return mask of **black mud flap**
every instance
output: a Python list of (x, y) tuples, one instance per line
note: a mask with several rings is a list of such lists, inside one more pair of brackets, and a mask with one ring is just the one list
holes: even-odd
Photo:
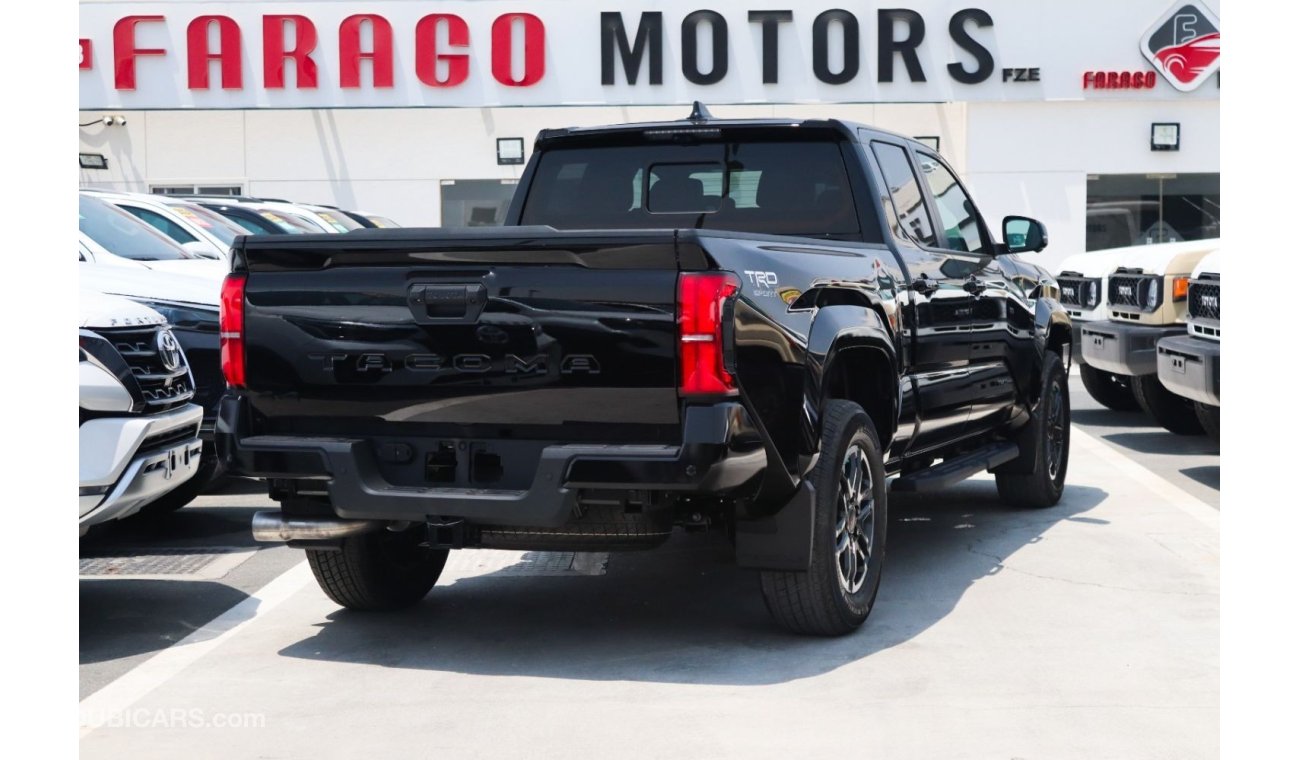
[(805, 480), (788, 504), (769, 518), (736, 522), (736, 548), (737, 564), (741, 567), (765, 570), (806, 571), (810, 568), (813, 536), (815, 493), (811, 483)]

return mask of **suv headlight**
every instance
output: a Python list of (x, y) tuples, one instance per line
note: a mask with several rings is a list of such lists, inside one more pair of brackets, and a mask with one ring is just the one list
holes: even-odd
[(1100, 284), (1099, 280), (1094, 279), (1088, 281), (1086, 285), (1086, 290), (1084, 294), (1084, 304), (1086, 309), (1092, 309), (1097, 307), (1100, 301)]
[(1160, 291), (1159, 282), (1156, 278), (1149, 279), (1144, 290), (1144, 304), (1147, 310), (1153, 311), (1160, 305)]

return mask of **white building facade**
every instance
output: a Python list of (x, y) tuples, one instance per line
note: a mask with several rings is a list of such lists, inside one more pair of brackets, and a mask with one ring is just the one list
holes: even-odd
[(850, 119), (934, 142), (964, 176), (986, 219), (1024, 213), (1044, 220), (1052, 236), (1043, 264), (1086, 249), (1219, 235), (1219, 31), (1218, 4), (1161, 0), (1032, 3), (1015, 0), (920, 0), (799, 6), (753, 0), (602, 2), (591, 0), (422, 0), (247, 2), (82, 0), (81, 7), (80, 146), (83, 186), (151, 192), (205, 192), (252, 195), (328, 204), (386, 216), (405, 226), (499, 223), (522, 168), (513, 151), (522, 139), (526, 161), (536, 132), (551, 127), (684, 118), (696, 99), (722, 117), (778, 116)]

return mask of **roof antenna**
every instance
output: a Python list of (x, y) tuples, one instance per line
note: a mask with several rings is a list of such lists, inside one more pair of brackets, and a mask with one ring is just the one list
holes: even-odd
[(694, 101), (692, 111), (688, 117), (688, 121), (697, 122), (712, 120), (714, 117), (705, 105), (699, 101)]

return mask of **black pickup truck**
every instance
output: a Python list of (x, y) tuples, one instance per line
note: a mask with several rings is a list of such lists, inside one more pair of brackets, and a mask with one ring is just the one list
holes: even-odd
[(218, 421), (219, 451), (231, 471), (265, 479), (282, 509), (255, 516), (254, 536), (304, 548), (323, 591), (348, 609), (387, 609), (415, 603), (433, 587), (451, 549), (466, 547), (600, 551), (654, 547), (677, 527), (722, 529), (732, 535), (739, 564), (760, 570), (763, 597), (778, 622), (797, 632), (830, 635), (850, 632), (868, 616), (877, 592), (886, 545), (888, 478), (894, 492), (941, 489), (989, 469), (1005, 502), (1043, 508), (1061, 498), (1068, 459), (1070, 323), (1049, 277), (1013, 254), (1046, 246), (1044, 226), (1025, 217), (1007, 217), (997, 243), (956, 175), (938, 154), (911, 139), (835, 120), (720, 120), (698, 107), (686, 121), (543, 131), (502, 228), (361, 230), (347, 234), (241, 238), (222, 295), (223, 364), (229, 386)]

